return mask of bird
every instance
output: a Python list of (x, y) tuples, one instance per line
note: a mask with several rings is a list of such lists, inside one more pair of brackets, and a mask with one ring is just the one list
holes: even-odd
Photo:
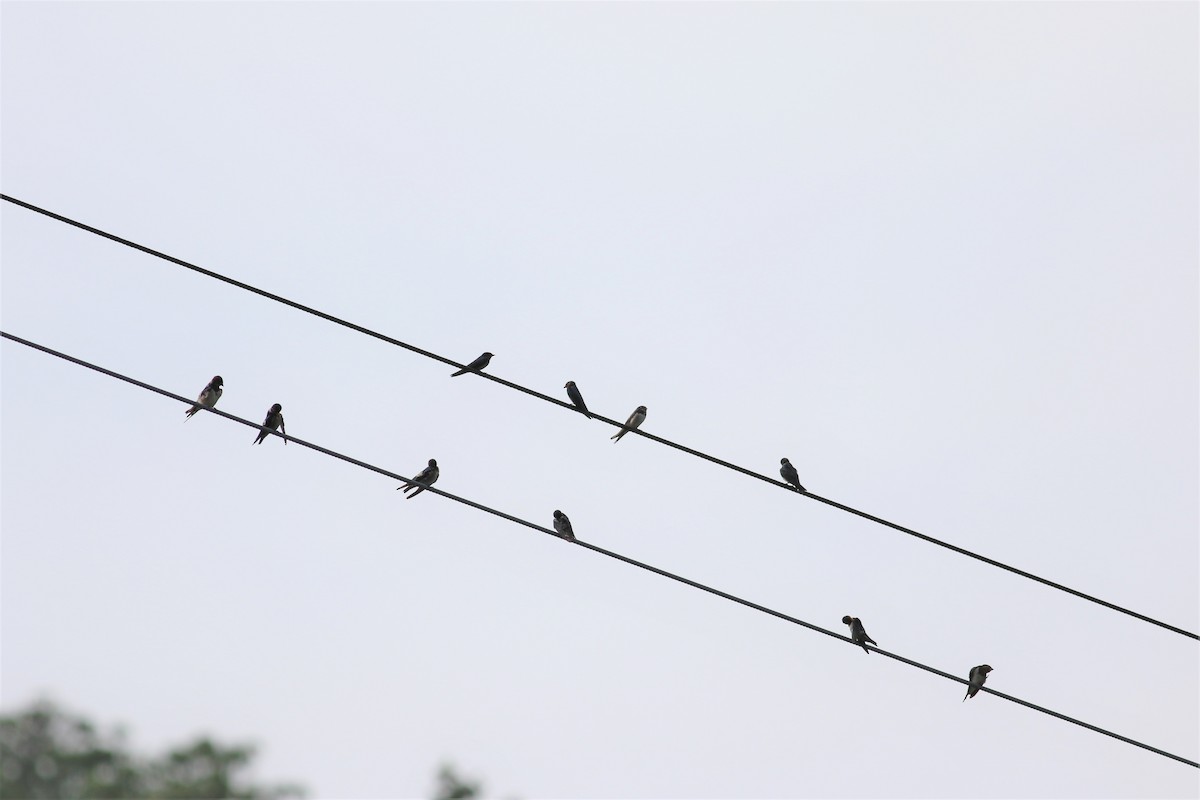
[(281, 430), (285, 446), (287, 442), (286, 433), (286, 429), (281, 411), (283, 406), (275, 402), (270, 408), (254, 444), (261, 444), (267, 436), (269, 431)]
[(638, 428), (644, 421), (647, 415), (647, 408), (644, 406), (639, 406), (629, 417), (619, 432), (610, 438), (618, 441), (627, 433)]
[(969, 673), (969, 685), (966, 694), (963, 699), (963, 703), (967, 699), (975, 696), (986, 681), (987, 674), (994, 669), (986, 664), (973, 667)]
[(847, 616), (842, 617), (842, 622), (850, 626), (850, 635), (853, 642), (862, 646), (865, 652), (869, 654), (870, 650), (866, 647), (865, 642), (873, 644), (877, 644), (866, 632), (864, 627), (860, 619), (856, 617)]
[(797, 471), (788, 458), (782, 458), (780, 473), (784, 481), (793, 486), (802, 493), (806, 493), (806, 489), (800, 484)]
[(555, 530), (559, 536), (570, 541), (576, 540), (571, 523), (566, 514), (559, 510), (555, 510), (553, 513), (554, 520), (553, 524)]
[(564, 386), (567, 390), (568, 395), (571, 401), (578, 410), (590, 419), (592, 418), (579, 390), (574, 381), (568, 381)]
[(478, 372), (487, 367), (494, 355), (489, 352), (485, 352), (470, 363), (452, 374), (451, 377), (459, 376), (468, 372)]
[(412, 480), (407, 482), (402, 486), (397, 488), (397, 490), (402, 490), (406, 493), (413, 489), (417, 490), (405, 498), (411, 499), (419, 494), (426, 488), (436, 482), (440, 474), (439, 468), (435, 459), (429, 459), (427, 467), (415, 476)]
[(223, 378), (217, 375), (206, 385), (198, 397), (196, 404), (189, 408), (185, 413), (186, 420), (189, 419), (199, 411), (201, 407), (212, 408), (220, 398), (223, 392)]

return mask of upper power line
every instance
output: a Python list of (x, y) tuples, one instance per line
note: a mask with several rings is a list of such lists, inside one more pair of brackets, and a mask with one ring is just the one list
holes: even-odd
[[(382, 341), (457, 368), (466, 366), (451, 359), (330, 314), (245, 283), (2, 193), (0, 199), (164, 260), (177, 265)], [(803, 496), (1028, 579), (1200, 642), (1200, 635), (1015, 567), (830, 499), (806, 491)], [(632, 433), (797, 494), (790, 486), (776, 479), (675, 442), (654, 435), (639, 429)], [(479, 376), (578, 414), (576, 407), (564, 401), (485, 372), (477, 372)], [(589, 416), (618, 428), (622, 427), (622, 422), (599, 415), (589, 409)]]
[[(581, 540), (575, 539), (573, 543), (584, 548), (794, 624), (859, 647), (868, 646), (835, 632), (776, 610)], [(1017, 704), (1060, 719), (1196, 768), (1200, 768), (1200, 763), (1013, 696), (983, 686), (980, 690)], [(0, 330), (1, 337), (127, 383), (192, 406), (196, 401)], [(555, 531), (527, 520), (449, 493), (430, 485), (424, 486), (424, 490), (523, 526), (559, 538)], [(288, 435), (285, 440), (401, 482), (408, 482), (412, 479), (319, 445)], [(872, 645), (871, 650), (887, 657), (961, 684), (970, 685), (968, 680)], [(207, 411), (271, 435), (282, 436), (278, 431), (269, 430), (262, 425), (211, 407), (205, 407)]]

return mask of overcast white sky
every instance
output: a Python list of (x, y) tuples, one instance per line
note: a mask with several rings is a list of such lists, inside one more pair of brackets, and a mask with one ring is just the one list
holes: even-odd
[[(493, 373), (557, 396), (573, 378), (594, 410), (616, 418), (647, 404), (647, 430), (772, 475), (788, 455), (811, 490), (1193, 631), (1199, 628), (1197, 5), (1193, 3), (814, 4), (6, 4), (2, 4), (2, 191), (462, 361), (490, 349)], [(125, 722), (144, 751), (202, 732), (261, 743), (260, 779), (297, 778), (323, 799), (426, 796), (436, 763), (450, 757), (502, 797), (1197, 797), (1200, 771), (984, 694), (964, 704), (960, 686), (428, 494), (407, 503), (389, 480), (274, 439), (251, 448), (252, 431), (120, 383), (5, 341), (3, 345), (2, 710), (48, 695), (103, 722)], [(227, 383), (219, 408), (252, 419), (280, 401), (291, 433), (407, 475), (437, 457), (444, 489), (546, 524), (563, 508), (582, 538), (830, 628), (855, 613), (882, 647), (960, 675), (986, 661), (992, 687), (1196, 760), (1200, 752), (1200, 645), (1187, 639), (635, 437), (612, 444), (608, 427), (268, 301), (3, 203), (3, 329), (191, 397), (217, 372)]]

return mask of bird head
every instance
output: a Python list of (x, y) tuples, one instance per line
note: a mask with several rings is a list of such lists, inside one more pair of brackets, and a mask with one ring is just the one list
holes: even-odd
[(789, 459), (785, 457), (781, 459), (781, 465), (789, 465), (790, 463)]
[(437, 463), (435, 459), (429, 459), (428, 464), (429, 467), (437, 467)]
[(852, 624), (853, 617), (847, 615), (842, 617), (842, 623), (848, 625)]
[(563, 388), (571, 388), (575, 386), (575, 382), (573, 381), (568, 381), (564, 386)]
[(219, 387), (223, 386), (223, 378), (218, 375), (213, 378), (211, 383), (216, 386)]
[(562, 518), (563, 514), (560, 510), (556, 510), (553, 513), (553, 517), (556, 519)]
[(270, 409), (270, 413), (280, 413), (282, 409), (281, 404), (275, 402)]

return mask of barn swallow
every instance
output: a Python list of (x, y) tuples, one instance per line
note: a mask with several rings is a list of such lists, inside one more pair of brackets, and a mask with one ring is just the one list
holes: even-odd
[(287, 442), (286, 433), (286, 428), (284, 424), (284, 419), (281, 412), (282, 408), (280, 404), (274, 403), (270, 408), (254, 444), (261, 444), (268, 435), (268, 429), (271, 431), (280, 430), (282, 433), (285, 446)]
[(489, 352), (485, 352), (472, 362), (456, 372), (452, 373), (452, 377), (461, 375), (467, 372), (478, 372), (487, 367), (494, 355)]
[(797, 471), (787, 458), (782, 458), (780, 473), (784, 481), (803, 493), (807, 490), (800, 484)]
[(209, 408), (213, 408), (223, 393), (223, 381), (222, 377), (218, 375), (211, 380), (202, 391), (198, 397), (196, 404), (190, 408), (185, 412), (186, 420), (189, 419), (199, 411), (202, 407)]
[(987, 674), (994, 669), (986, 664), (973, 667), (969, 673), (969, 685), (966, 694), (963, 699), (964, 703), (967, 698), (973, 698), (986, 681)]
[(647, 408), (644, 406), (639, 406), (629, 417), (624, 425), (619, 432), (610, 438), (619, 441), (624, 435), (630, 431), (638, 428), (644, 421), (647, 415)]
[(865, 643), (877, 644), (866, 632), (864, 627), (860, 619), (856, 617), (847, 616), (842, 617), (842, 622), (850, 626), (850, 635), (853, 642), (862, 646), (865, 652), (870, 652)]
[(397, 490), (403, 490), (406, 494), (413, 489), (417, 490), (405, 498), (411, 499), (419, 494), (426, 488), (436, 482), (440, 474), (439, 468), (435, 459), (428, 460), (428, 466), (415, 476), (412, 480), (407, 482), (402, 486), (397, 488)]
[(568, 395), (571, 401), (578, 410), (590, 419), (592, 418), (579, 390), (574, 381), (568, 381), (564, 386), (567, 390)]
[(556, 509), (553, 513), (554, 521), (553, 525), (555, 530), (559, 536), (570, 541), (576, 541), (570, 520), (564, 513)]

